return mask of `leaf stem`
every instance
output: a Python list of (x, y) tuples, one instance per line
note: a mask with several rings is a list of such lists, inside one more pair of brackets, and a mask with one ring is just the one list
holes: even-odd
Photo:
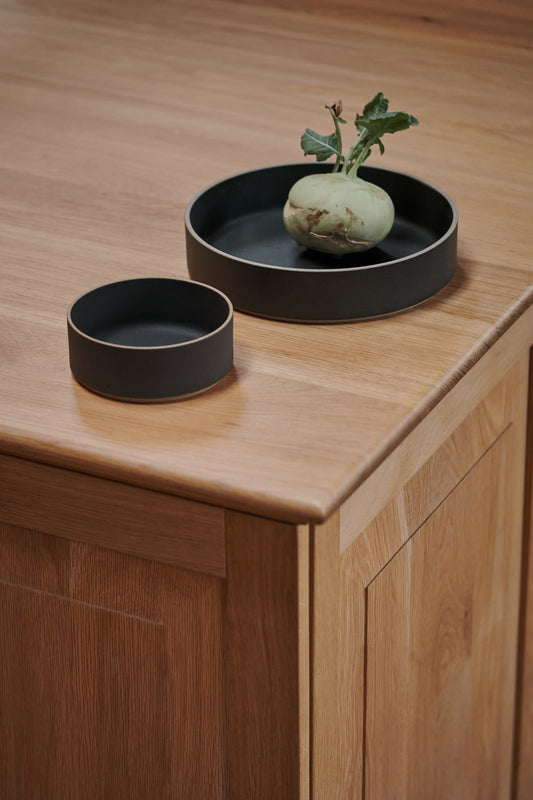
[(362, 131), (358, 136), (355, 143), (350, 150), (344, 166), (344, 171), (351, 177), (356, 177), (359, 166), (366, 160), (370, 153), (372, 147), (376, 141), (376, 137), (370, 137), (367, 131)]
[(342, 137), (338, 120), (337, 115), (333, 107), (328, 105), (327, 107), (332, 117), (334, 123), (337, 145), (336, 152), (337, 150), (336, 159), (332, 172), (337, 172), (340, 166), (344, 159), (342, 152)]
[(360, 133), (349, 151), (343, 166), (343, 172), (348, 175), (355, 177), (356, 172), (359, 165), (353, 170), (354, 165), (357, 155), (363, 152), (367, 153), (370, 148), (365, 147), (364, 134)]
[(356, 177), (359, 166), (364, 162), (370, 152), (371, 146), (370, 144), (363, 148), (355, 160), (350, 165), (348, 169), (348, 174), (352, 177)]

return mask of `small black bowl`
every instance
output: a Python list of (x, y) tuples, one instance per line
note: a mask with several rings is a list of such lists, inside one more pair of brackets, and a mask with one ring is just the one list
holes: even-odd
[(105, 285), (88, 292), (74, 302), (68, 312), (68, 333), (70, 365), (74, 377), (86, 388), (110, 398), (135, 402), (158, 402), (181, 398), (210, 388), (227, 374), (233, 363), (233, 307), (228, 298), (215, 288), (193, 281), (162, 278), (142, 278), (121, 281)]

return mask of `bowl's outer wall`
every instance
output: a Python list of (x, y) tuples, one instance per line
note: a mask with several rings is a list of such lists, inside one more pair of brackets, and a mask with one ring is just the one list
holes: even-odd
[(71, 370), (74, 376), (83, 386), (106, 396), (135, 401), (143, 400), (154, 401), (174, 398), (198, 392), (213, 385), (225, 376), (233, 366), (233, 318), (222, 329), (208, 337), (190, 342), (185, 346), (168, 347), (157, 349), (127, 348), (112, 346), (82, 336), (69, 325), (68, 332)]
[[(174, 279), (142, 278), (118, 282), (100, 287), (84, 295), (73, 304), (67, 322), (70, 365), (74, 377), (84, 386), (100, 394), (125, 400), (155, 402), (196, 393), (213, 385), (226, 375), (233, 365), (233, 310), (228, 300), (208, 286), (201, 286), (191, 281)], [(201, 321), (209, 333), (181, 344), (156, 347), (131, 347), (113, 344), (91, 335), (90, 330), (96, 319), (109, 321), (115, 307), (118, 318), (126, 306), (131, 314), (132, 296), (139, 307), (139, 315), (144, 312), (148, 304), (152, 310), (159, 309), (158, 296), (162, 299), (161, 314), (175, 313), (177, 322), (186, 310)]]

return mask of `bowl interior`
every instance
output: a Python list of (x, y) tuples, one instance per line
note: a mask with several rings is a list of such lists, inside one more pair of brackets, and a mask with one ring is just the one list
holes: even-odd
[(229, 319), (231, 308), (226, 298), (216, 290), (194, 282), (160, 278), (147, 278), (123, 281), (99, 287), (82, 296), (73, 305), (70, 311), (70, 321), (77, 330), (84, 335), (101, 342), (127, 347), (146, 348), (165, 347), (179, 345), (201, 338), (217, 330)]
[(199, 240), (232, 258), (238, 258), (250, 263), (303, 270), (350, 269), (382, 264), (412, 256), (432, 246), (448, 232), (454, 220), (453, 210), (446, 198), (432, 186), (409, 175), (375, 167), (361, 167), (359, 175), (364, 179), (380, 185), (392, 198), (395, 208), (395, 220), (391, 232), (379, 245), (361, 253), (350, 254), (340, 258), (300, 247), (286, 232), (283, 224), (282, 211), (290, 188), (295, 181), (311, 172), (326, 172), (331, 170), (331, 164), (314, 164), (304, 163), (272, 167), (232, 176), (209, 187), (191, 203), (188, 212), (190, 227)]

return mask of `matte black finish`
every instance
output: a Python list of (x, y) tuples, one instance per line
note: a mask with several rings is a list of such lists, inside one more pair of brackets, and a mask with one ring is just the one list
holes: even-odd
[(231, 369), (233, 362), (233, 310), (230, 300), (217, 290), (193, 281), (160, 278), (142, 278), (111, 283), (92, 290), (75, 301), (68, 312), (68, 334), (71, 370), (75, 378), (87, 388), (111, 398), (140, 402), (159, 402), (197, 393), (215, 384)]
[(451, 199), (432, 185), (406, 174), (375, 167), (361, 167), (357, 175), (382, 187), (392, 197), (396, 213), (394, 225), (386, 239), (370, 250), (338, 258), (300, 247), (285, 230), (281, 213), (290, 188), (295, 181), (310, 173), (331, 171), (331, 165), (311, 162), (274, 166), (238, 174), (209, 186), (193, 198), (187, 208), (185, 222), (188, 268), (191, 278), (213, 285), (229, 296), (235, 308), (256, 315), (289, 321), (338, 322), (384, 315), (416, 305), (432, 296), (449, 282), (455, 270), (457, 253), (457, 211)]

